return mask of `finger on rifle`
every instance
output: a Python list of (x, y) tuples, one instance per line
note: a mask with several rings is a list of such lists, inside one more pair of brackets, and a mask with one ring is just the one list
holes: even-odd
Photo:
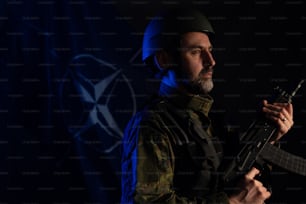
[(274, 105), (278, 105), (277, 106), (285, 108), (285, 109), (291, 116), (293, 113), (293, 107), (292, 103), (274, 103)]
[(255, 179), (253, 178), (261, 172), (257, 169), (258, 168), (253, 167), (252, 168), (245, 176), (251, 179)]

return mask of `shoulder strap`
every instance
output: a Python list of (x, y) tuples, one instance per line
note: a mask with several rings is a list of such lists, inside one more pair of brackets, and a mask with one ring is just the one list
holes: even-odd
[[(205, 153), (205, 154), (213, 163), (214, 168), (217, 169), (220, 163), (220, 158), (219, 158), (213, 143), (210, 136), (208, 134), (202, 127), (200, 123), (200, 121), (192, 120), (191, 119), (189, 115), (186, 111), (177, 111), (172, 108), (174, 107), (169, 106), (163, 101), (160, 102), (162, 103), (158, 105), (159, 111), (160, 109), (159, 114), (163, 116), (162, 118), (166, 119), (170, 124), (169, 125), (173, 128), (175, 129), (175, 139), (178, 144), (181, 145), (185, 143), (189, 144), (189, 138), (191, 138), (198, 142), (202, 148)], [(174, 117), (176, 115), (180, 118), (184, 118), (185, 120), (188, 124), (186, 124), (186, 128), (192, 128), (195, 132), (197, 134), (188, 134), (177, 121)], [(170, 110), (172, 114), (169, 113)]]
[(198, 141), (201, 145), (204, 151), (209, 158), (210, 156), (211, 161), (213, 162), (213, 166), (214, 166), (216, 170), (219, 167), (220, 163), (220, 158), (219, 158), (214, 145), (211, 139), (211, 136), (202, 128), (200, 123), (198, 122), (200, 121), (192, 121), (194, 128), (194, 129), (198, 134), (201, 137), (194, 136), (193, 138)]
[[(175, 119), (169, 112), (169, 106), (166, 107), (165, 101), (160, 101), (160, 103), (157, 107), (159, 111), (159, 114), (164, 121), (167, 126), (171, 127), (172, 131), (170, 131), (174, 133), (174, 142), (178, 144), (179, 145), (187, 144), (191, 141), (189, 141), (189, 137), (185, 131), (182, 127), (182, 124), (179, 124)], [(180, 115), (179, 117), (181, 118), (185, 118), (187, 116)], [(171, 112), (173, 113), (173, 109)]]

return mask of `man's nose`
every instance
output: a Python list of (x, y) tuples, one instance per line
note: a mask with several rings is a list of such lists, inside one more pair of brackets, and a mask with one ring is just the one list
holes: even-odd
[(214, 67), (216, 63), (211, 53), (207, 53), (206, 57), (204, 57), (203, 62), (204, 69), (205, 68), (210, 68)]

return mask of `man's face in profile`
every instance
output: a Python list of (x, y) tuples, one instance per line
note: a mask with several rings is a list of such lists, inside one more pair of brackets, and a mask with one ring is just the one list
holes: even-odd
[(215, 66), (215, 62), (212, 53), (212, 47), (211, 43), (207, 34), (200, 32), (189, 32), (182, 35), (180, 42), (180, 50), (179, 54), (180, 62), (180, 71), (185, 82), (188, 87), (189, 85), (193, 92), (199, 93), (203, 93), (205, 94), (211, 91), (213, 87), (213, 83), (212, 79), (213, 73), (213, 67)]

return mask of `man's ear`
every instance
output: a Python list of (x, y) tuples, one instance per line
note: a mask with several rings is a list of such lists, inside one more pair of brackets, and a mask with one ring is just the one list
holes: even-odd
[(160, 51), (158, 51), (155, 55), (155, 59), (154, 59), (156, 64), (157, 64), (160, 69), (167, 69), (171, 66), (172, 62), (172, 58), (170, 57), (169, 53), (165, 52), (167, 51), (162, 50)]

